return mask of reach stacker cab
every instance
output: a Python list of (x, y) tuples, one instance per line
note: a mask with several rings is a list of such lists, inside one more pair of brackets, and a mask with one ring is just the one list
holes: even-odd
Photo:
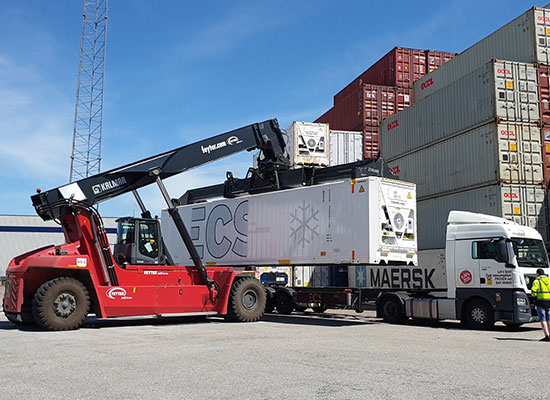
[[(266, 301), (265, 289), (259, 281), (249, 274), (240, 274), (228, 266), (204, 267), (187, 230), (164, 186), (163, 179), (238, 152), (259, 149), (262, 156), (257, 169), (251, 172), (256, 179), (269, 186), (277, 186), (279, 173), (290, 167), (283, 136), (276, 119), (253, 124), (44, 192), (39, 191), (31, 200), (38, 214), (45, 220), (55, 220), (62, 226), (66, 243), (42, 247), (16, 257), (9, 263), (3, 306), (6, 317), (15, 324), (36, 324), (48, 330), (66, 330), (79, 328), (88, 314), (93, 313), (100, 318), (132, 316), (167, 316), (172, 315), (203, 316), (220, 315), (232, 321), (256, 321), (263, 315)], [(190, 255), (189, 262), (184, 265), (174, 265), (164, 246), (158, 221), (151, 218), (136, 189), (153, 183), (157, 184), (166, 202), (169, 213)], [(113, 254), (100, 216), (94, 207), (98, 202), (132, 191), (142, 211), (142, 218), (119, 218), (118, 240)]]

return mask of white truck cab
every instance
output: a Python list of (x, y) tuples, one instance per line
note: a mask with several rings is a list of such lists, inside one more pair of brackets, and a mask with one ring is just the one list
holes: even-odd
[(378, 311), (385, 320), (396, 322), (404, 317), (435, 319), (459, 319), (474, 328), (489, 328), (498, 320), (510, 326), (516, 326), (535, 320), (534, 308), (530, 303), (529, 297), (531, 285), (536, 276), (536, 270), (541, 267), (546, 273), (550, 272), (548, 258), (542, 237), (536, 230), (499, 217), (462, 211), (451, 211), (448, 218), (446, 249), (439, 251), (438, 257), (434, 257), (434, 250), (418, 252), (419, 268), (436, 269), (436, 274), (444, 275), (446, 279), (446, 290), (391, 293), (383, 293), (378, 300)]

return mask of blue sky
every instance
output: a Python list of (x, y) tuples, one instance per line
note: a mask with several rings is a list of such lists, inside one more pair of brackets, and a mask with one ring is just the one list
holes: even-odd
[[(295, 120), (313, 120), (331, 107), (333, 95), (394, 46), (460, 52), (533, 6), (543, 6), (547, 2), (495, 1), (396, 1), (391, 3), (374, 1), (182, 1), (110, 0), (109, 9), (103, 129), (102, 171), (245, 125), (271, 118), (278, 118), (283, 128)], [(68, 182), (82, 17), (82, 0), (37, 1), (0, 0), (0, 192), (0, 214), (34, 214), (29, 197), (38, 187), (45, 190)], [(172, 197), (178, 197), (189, 188), (223, 182), (227, 169), (242, 177), (251, 163), (251, 153), (229, 158), (167, 180), (167, 186)], [(100, 209), (104, 216), (138, 215), (138, 209), (130, 195), (103, 203)], [(164, 205), (156, 188), (146, 188), (141, 191), (147, 205), (156, 213)]]

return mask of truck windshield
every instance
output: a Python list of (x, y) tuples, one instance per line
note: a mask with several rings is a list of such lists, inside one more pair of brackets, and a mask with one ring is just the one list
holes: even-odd
[(539, 267), (546, 268), (548, 265), (546, 251), (542, 240), (518, 238), (512, 238), (512, 242), (515, 255), (516, 255), (519, 267)]

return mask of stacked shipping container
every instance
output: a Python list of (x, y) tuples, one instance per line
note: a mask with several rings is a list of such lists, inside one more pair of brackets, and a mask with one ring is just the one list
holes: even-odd
[[(442, 67), (420, 79), (414, 85), (415, 105), (402, 112), (387, 119), (382, 126), (382, 155), (401, 179), (417, 183), (418, 198), (418, 249), (441, 248), (445, 246), (445, 231), (448, 212), (454, 209), (486, 213), (501, 216), (538, 229), (546, 239), (547, 235), (546, 189), (550, 180), (550, 124), (550, 100), (549, 67), (545, 67), (550, 57), (550, 10), (533, 8), (465, 51)], [(498, 57), (510, 61), (498, 61)]]
[(404, 109), (412, 104), (412, 87), (414, 82), (453, 57), (455, 53), (448, 53), (428, 50), (428, 51), (397, 47), (393, 49), (367, 70), (334, 96), (334, 106), (315, 121), (328, 123), (332, 129), (359, 131), (363, 132), (364, 138), (364, 159), (373, 159), (379, 157), (379, 126), (384, 119), (397, 112)]

